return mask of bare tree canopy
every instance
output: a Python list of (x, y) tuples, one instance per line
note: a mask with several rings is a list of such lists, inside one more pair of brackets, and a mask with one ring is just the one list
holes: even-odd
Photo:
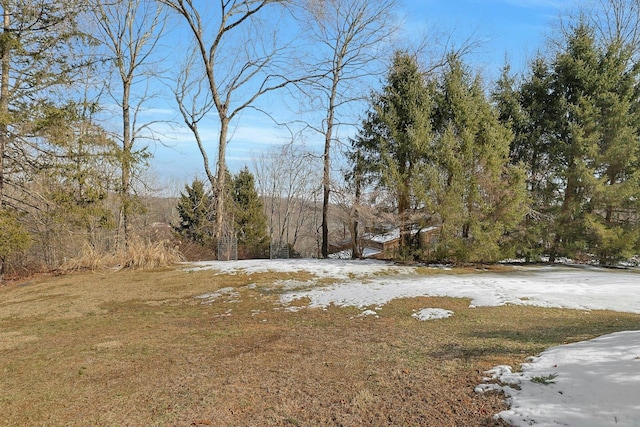
[(593, 0), (590, 6), (591, 10), (584, 11), (589, 17), (594, 28), (599, 32), (599, 36), (604, 40), (609, 41), (614, 41), (623, 44), (636, 46), (640, 45), (640, 1), (636, 0)]
[(322, 257), (327, 257), (329, 243), (328, 214), (331, 185), (331, 151), (336, 142), (339, 128), (349, 118), (353, 125), (353, 115), (345, 114), (345, 110), (356, 101), (362, 101), (369, 93), (366, 84), (381, 71), (381, 60), (385, 58), (385, 45), (397, 29), (393, 14), (397, 4), (395, 0), (305, 0), (302, 4), (303, 11), (302, 18), (309, 29), (307, 35), (315, 53), (309, 55), (307, 65), (317, 77), (310, 80), (308, 96), (311, 100), (311, 105), (325, 116), (316, 123), (309, 123), (309, 127), (323, 136), (324, 140), (323, 161), (323, 181), (322, 247), (321, 251)]
[[(310, 241), (315, 241), (315, 236), (318, 225), (316, 221), (316, 201), (320, 199), (320, 190), (321, 175), (317, 156), (304, 150), (300, 145), (287, 144), (263, 154), (254, 161), (254, 168), (257, 187), (263, 199), (269, 221), (269, 230), (271, 241), (275, 244), (288, 246), (299, 253), (309, 254)], [(316, 256), (317, 250), (310, 253)]]
[[(226, 172), (226, 149), (229, 139), (231, 122), (244, 110), (255, 107), (258, 99), (269, 93), (285, 87), (293, 81), (291, 74), (285, 75), (282, 71), (287, 61), (286, 54), (289, 44), (281, 41), (277, 30), (281, 14), (286, 12), (287, 0), (232, 0), (220, 1), (209, 7), (203, 2), (188, 0), (159, 0), (174, 11), (188, 28), (193, 38), (193, 51), (186, 60), (178, 80), (175, 95), (185, 122), (194, 134), (205, 163), (206, 173), (213, 187), (216, 206), (216, 235), (220, 236), (224, 230), (225, 197), (221, 196), (225, 188)], [(214, 110), (217, 115), (219, 129), (217, 147), (217, 161), (215, 177), (210, 169), (206, 146), (198, 127), (199, 122)]]
[[(91, 9), (92, 23), (97, 29), (94, 36), (105, 50), (108, 67), (107, 73), (117, 77), (107, 79), (109, 94), (118, 107), (121, 115), (121, 126), (115, 137), (120, 143), (118, 162), (120, 166), (120, 184), (118, 193), (120, 197), (120, 220), (125, 246), (130, 241), (130, 219), (135, 209), (132, 194), (132, 182), (136, 173), (136, 168), (146, 157), (146, 147), (136, 149), (136, 141), (143, 138), (151, 123), (139, 123), (139, 113), (152, 96), (148, 93), (149, 81), (156, 73), (153, 67), (153, 54), (156, 49), (165, 27), (165, 17), (159, 4), (142, 0), (116, 0), (106, 3), (100, 0), (92, 0)], [(134, 85), (143, 88), (137, 90)]]

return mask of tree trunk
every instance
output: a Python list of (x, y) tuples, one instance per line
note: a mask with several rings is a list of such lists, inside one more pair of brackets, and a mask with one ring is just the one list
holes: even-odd
[(121, 200), (121, 213), (125, 247), (128, 247), (130, 240), (130, 214), (131, 208), (130, 191), (131, 173), (132, 137), (130, 127), (130, 108), (129, 104), (130, 98), (130, 82), (125, 80), (123, 83), (123, 95), (122, 102), (123, 124), (122, 156), (121, 163), (122, 167), (121, 172), (121, 188), (120, 192)]
[[(0, 46), (1, 64), (1, 68), (2, 76), (0, 84), (0, 209), (4, 204), (4, 187), (5, 175), (4, 168), (6, 147), (8, 135), (8, 128), (7, 119), (9, 112), (9, 85), (10, 59), (10, 45), (7, 39), (10, 28), (10, 13), (7, 7), (6, 1), (3, 1), (3, 31), (2, 35), (3, 39)], [(3, 267), (0, 262), (0, 269)]]
[(229, 120), (228, 118), (221, 115), (221, 126), (219, 136), (218, 156), (217, 165), (217, 171), (216, 182), (214, 186), (216, 199), (216, 239), (219, 240), (222, 236), (225, 224), (224, 220), (226, 207), (225, 204), (226, 190), (226, 149)]
[[(578, 187), (577, 186), (576, 177), (569, 176), (568, 179), (560, 214), (560, 226), (564, 229), (570, 225), (566, 223), (566, 219), (570, 217), (572, 205), (575, 197), (575, 193)], [(549, 262), (554, 263), (562, 242), (566, 243), (567, 239), (556, 227), (554, 242), (550, 252)], [(571, 170), (575, 167), (573, 160), (569, 165), (569, 170)]]
[(327, 258), (329, 253), (328, 236), (328, 214), (330, 191), (329, 157), (328, 150), (329, 152), (329, 145), (327, 142), (325, 145), (324, 163), (323, 184), (323, 194), (322, 217), (322, 222), (321, 226), (322, 230), (322, 239), (321, 254), (322, 258)]
[(351, 224), (351, 234), (352, 252), (351, 259), (360, 259), (362, 256), (362, 252), (360, 248), (358, 240), (359, 240), (358, 230), (359, 222), (356, 218)]
[(405, 182), (399, 190), (398, 199), (398, 213), (400, 221), (400, 233), (399, 246), (400, 254), (403, 255), (407, 254), (409, 248), (411, 243), (411, 234), (410, 225), (407, 220), (407, 214), (409, 211), (410, 205), (407, 185)]
[(330, 192), (330, 153), (331, 143), (333, 136), (333, 132), (335, 112), (335, 101), (337, 94), (338, 76), (338, 72), (335, 71), (329, 104), (327, 119), (327, 128), (325, 134), (325, 142), (323, 158), (323, 196), (322, 219), (322, 245), (321, 252), (322, 258), (327, 258), (329, 253), (328, 215)]
[(354, 177), (355, 181), (355, 197), (354, 201), (353, 214), (352, 213), (353, 220), (351, 224), (352, 250), (352, 259), (358, 259), (362, 257), (362, 252), (359, 243), (358, 226), (359, 228), (359, 213), (358, 208), (360, 204), (361, 198), (362, 184), (361, 175), (359, 169), (356, 172)]

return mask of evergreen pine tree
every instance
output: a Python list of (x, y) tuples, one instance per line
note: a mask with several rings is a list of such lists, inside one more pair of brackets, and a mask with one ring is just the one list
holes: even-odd
[(196, 178), (191, 185), (185, 185), (185, 192), (181, 193), (177, 206), (177, 210), (180, 218), (180, 223), (174, 228), (178, 233), (183, 236), (194, 242), (202, 244), (206, 244), (210, 243), (213, 235), (215, 222), (213, 220), (212, 209), (213, 205), (210, 193), (205, 190), (203, 181)]
[(510, 149), (511, 164), (523, 166), (526, 177), (526, 186), (530, 200), (529, 211), (517, 232), (513, 234), (517, 255), (522, 256), (528, 261), (537, 261), (543, 256), (553, 237), (549, 224), (555, 204), (554, 199), (558, 186), (556, 181), (549, 178), (554, 175), (549, 156), (550, 139), (546, 131), (555, 119), (554, 115), (559, 110), (549, 89), (550, 74), (545, 60), (540, 56), (531, 63), (531, 76), (518, 87), (514, 78), (509, 74), (510, 68), (506, 66), (493, 91), (492, 98), (499, 112), (500, 121), (511, 129), (514, 134)]
[[(430, 121), (431, 101), (430, 89), (420, 71), (415, 58), (402, 50), (395, 53), (392, 66), (387, 77), (387, 83), (379, 94), (374, 95), (371, 108), (353, 145), (354, 152), (358, 152), (360, 156), (359, 171), (373, 178), (381, 186), (395, 193), (396, 207), (400, 225), (400, 256), (408, 256), (411, 244), (411, 232), (415, 222), (410, 215), (419, 207), (424, 207), (423, 203), (417, 202), (416, 195), (425, 192), (422, 182), (417, 178), (423, 162), (428, 162), (430, 143), (432, 138)], [(368, 167), (362, 168), (365, 163)]]
[(493, 108), (485, 95), (479, 78), (471, 75), (458, 58), (451, 56), (444, 74), (439, 84), (436, 97), (433, 122), (436, 136), (433, 147), (436, 166), (428, 176), (428, 185), (436, 200), (434, 209), (441, 223), (439, 252), (441, 257), (462, 261), (494, 261), (504, 255), (503, 249), (507, 247), (507, 235), (514, 230), (528, 209), (523, 172), (520, 167), (509, 163), (509, 151), (512, 135), (508, 127), (500, 123), (498, 112)]
[(599, 71), (597, 89), (595, 96), (596, 121), (599, 126), (594, 185), (591, 198), (585, 206), (585, 227), (587, 246), (602, 264), (611, 264), (634, 255), (638, 239), (639, 228), (632, 219), (639, 206), (640, 200), (640, 171), (638, 163), (640, 157), (639, 132), (640, 114), (637, 103), (636, 87), (639, 71), (637, 67), (631, 65), (631, 47), (612, 42), (601, 51), (598, 66)]
[(520, 130), (516, 140), (529, 166), (529, 184), (536, 211), (544, 213), (550, 236), (551, 262), (558, 256), (578, 257), (594, 254), (601, 263), (611, 263), (630, 255), (638, 241), (638, 228), (633, 219), (640, 196), (638, 165), (638, 130), (637, 87), (638, 69), (631, 64), (630, 48), (615, 42), (599, 44), (591, 28), (581, 21), (568, 34), (563, 47), (549, 62), (540, 59), (535, 62), (530, 76), (521, 89), (522, 108), (527, 112), (527, 124)]
[(269, 247), (268, 224), (266, 215), (264, 211), (263, 203), (256, 190), (254, 177), (246, 167), (233, 178), (233, 203), (234, 207), (233, 211), (239, 250), (247, 257), (263, 257), (268, 256)]

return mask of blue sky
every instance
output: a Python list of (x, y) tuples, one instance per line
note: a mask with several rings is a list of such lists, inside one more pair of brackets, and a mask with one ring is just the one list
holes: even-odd
[(499, 70), (504, 63), (506, 55), (515, 70), (524, 68), (528, 59), (535, 55), (536, 51), (544, 46), (545, 36), (550, 33), (551, 28), (558, 20), (559, 15), (568, 11), (572, 0), (417, 0), (404, 0), (408, 38), (423, 28), (428, 34), (430, 29), (436, 29), (446, 33), (453, 32), (455, 40), (459, 43), (471, 36), (481, 42), (476, 54), (468, 58), (478, 66), (489, 68), (488, 74), (496, 74), (495, 68)]
[[(432, 35), (437, 33), (450, 35), (453, 43), (457, 45), (470, 38), (480, 43), (474, 52), (466, 57), (467, 63), (476, 68), (490, 82), (498, 75), (507, 58), (514, 71), (525, 71), (528, 61), (544, 46), (546, 36), (550, 34), (560, 15), (567, 13), (574, 0), (400, 0), (402, 5), (399, 15), (404, 38), (410, 43), (426, 35), (430, 41)], [(178, 126), (173, 130), (163, 132), (163, 144), (150, 147), (155, 156), (151, 163), (151, 172), (164, 180), (174, 180), (180, 184), (189, 182), (196, 176), (203, 177), (203, 162), (192, 135), (188, 129)], [(228, 146), (227, 163), (233, 173), (246, 165), (251, 168), (253, 157), (275, 145), (289, 142), (291, 136), (287, 131), (276, 128), (271, 120), (249, 109), (236, 124), (232, 138)], [(168, 98), (161, 109), (153, 109), (153, 119), (173, 119), (180, 126), (182, 120), (175, 112), (173, 100)], [(209, 150), (211, 163), (215, 161), (217, 131), (215, 119), (203, 125), (204, 136), (211, 141)], [(308, 142), (310, 148), (320, 150), (322, 139), (315, 140), (311, 138)], [(271, 103), (278, 103), (277, 99), (271, 99)]]

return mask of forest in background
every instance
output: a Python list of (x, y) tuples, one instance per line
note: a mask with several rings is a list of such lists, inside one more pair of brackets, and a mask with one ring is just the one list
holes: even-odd
[[(0, 55), (0, 277), (67, 267), (131, 266), (174, 261), (200, 245), (199, 256), (218, 255), (220, 241), (235, 240), (240, 257), (265, 257), (273, 243), (287, 248), (291, 255), (327, 257), (340, 240), (350, 242), (352, 257), (361, 256), (367, 236), (398, 228), (400, 237), (394, 258), (432, 262), (491, 262), (513, 256), (536, 262), (564, 257), (611, 265), (639, 254), (640, 151), (639, 87), (640, 5), (637, 0), (601, 0), (575, 16), (565, 17), (553, 36), (522, 74), (514, 75), (506, 63), (500, 78), (492, 83), (464, 60), (477, 44), (473, 40), (434, 54), (427, 40), (397, 40), (396, 0), (231, 0), (210, 6), (196, 0), (75, 0), (62, 3), (39, 0), (0, 0), (3, 15)], [(187, 184), (178, 199), (162, 199), (147, 172), (152, 144), (164, 142), (158, 121), (145, 119), (158, 87), (170, 88), (175, 107), (202, 155), (204, 179)], [(247, 110), (269, 113), (263, 101), (281, 92), (300, 105), (287, 125), (293, 134), (311, 134), (324, 140), (322, 153), (311, 152), (293, 142), (256, 157), (254, 163), (233, 176), (226, 167), (226, 149), (232, 127)], [(186, 43), (182, 57), (164, 57), (162, 47), (177, 30)], [(206, 118), (219, 124), (215, 142), (206, 138), (200, 126)], [(425, 244), (419, 230), (437, 226), (437, 236)], [(301, 108), (315, 113), (299, 120)], [(284, 19), (293, 25), (280, 33)]]

